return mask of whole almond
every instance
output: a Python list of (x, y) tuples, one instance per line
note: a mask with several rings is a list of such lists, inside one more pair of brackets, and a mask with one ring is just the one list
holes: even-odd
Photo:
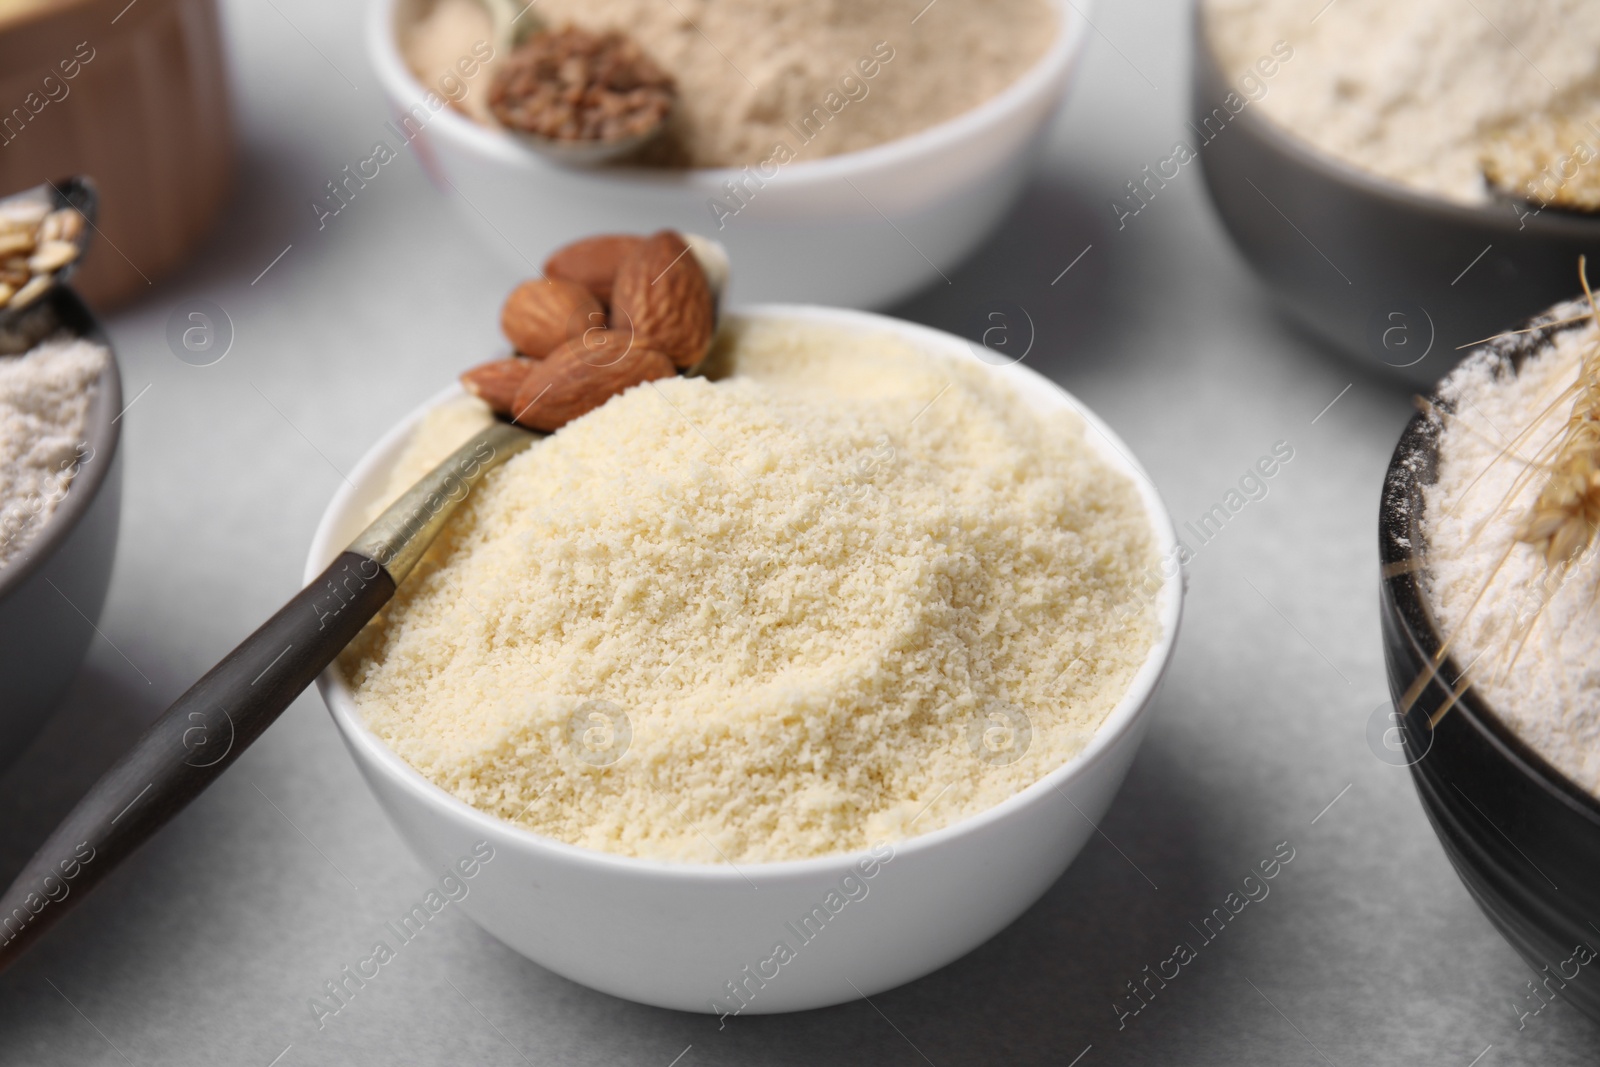
[(676, 372), (673, 362), (663, 353), (635, 346), (618, 360), (602, 364), (588, 361), (594, 357), (579, 338), (564, 344), (550, 353), (547, 358), (534, 364), (522, 382), (513, 404), (512, 417), (518, 424), (537, 430), (552, 432), (574, 419), (599, 407), (613, 396), (641, 383), (673, 376)]
[(12, 231), (10, 232), (0, 232), (0, 257), (8, 257), (19, 254), (26, 255), (32, 254), (36, 246), (36, 241), (33, 233), (26, 231)]
[(78, 257), (79, 249), (76, 244), (68, 241), (52, 240), (41, 242), (28, 260), (30, 268), (36, 274), (47, 273), (58, 269), (70, 263)]
[(592, 366), (604, 367), (617, 363), (626, 357), (634, 346), (634, 338), (626, 332), (607, 328), (587, 330), (569, 341), (568, 345), (582, 361)]
[(498, 415), (508, 415), (512, 413), (514, 400), (520, 386), (535, 363), (529, 359), (517, 357), (492, 361), (476, 366), (461, 375), (460, 380), (465, 390), (482, 400)]
[(544, 272), (547, 277), (564, 279), (584, 286), (603, 303), (609, 305), (613, 294), (614, 279), (623, 260), (644, 244), (645, 238), (631, 235), (602, 235), (577, 241), (556, 251), (544, 264)]
[(634, 346), (664, 352), (678, 368), (690, 368), (702, 360), (711, 342), (714, 325), (714, 302), (705, 273), (681, 236), (671, 231), (662, 231), (645, 240), (619, 267), (613, 291), (611, 327), (632, 334)]
[(542, 358), (569, 338), (605, 322), (605, 311), (587, 288), (570, 281), (550, 278), (538, 278), (524, 282), (515, 288), (507, 298), (502, 308), (501, 323), (504, 334), (519, 352), (534, 359)]

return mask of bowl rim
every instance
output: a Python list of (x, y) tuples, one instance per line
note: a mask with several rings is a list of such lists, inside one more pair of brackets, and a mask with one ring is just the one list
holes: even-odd
[[(514, 841), (555, 861), (629, 876), (700, 880), (742, 885), (754, 874), (771, 880), (808, 880), (820, 874), (837, 874), (865, 854), (859, 850), (793, 860), (732, 864), (672, 861), (610, 853), (561, 842), (472, 807), (422, 776), (365, 726), (335, 660), (317, 679), (318, 688), (343, 738), (364, 771), (375, 769), (448, 818)], [(1136, 734), (1136, 728), (1149, 711), (1173, 654), (1181, 618), (1185, 576), (1176, 568), (1153, 595), (1161, 631), (1115, 707), (1106, 715), (1080, 753), (996, 805), (925, 834), (891, 841), (896, 858), (938, 848), (978, 833), (1060, 792)], [(1085, 435), (1100, 458), (1133, 481), (1147, 510), (1158, 560), (1176, 559), (1176, 530), (1152, 480), (1118, 436), (1103, 421), (1060, 385), (1019, 363), (1003, 365), (983, 364), (1017, 390), (1019, 399), (1042, 410), (1072, 410), (1084, 421)], [(426, 412), (463, 392), (453, 383), (407, 414), (372, 446), (352, 471), (350, 481), (339, 486), (320, 520), (307, 557), (304, 581), (313, 580), (344, 545), (333, 536), (365, 486), (372, 486)], [(806, 305), (756, 304), (729, 310), (730, 319), (797, 321), (892, 334), (933, 355), (971, 358), (972, 343), (943, 331), (869, 312)]]
[[(1420, 524), (1427, 504), (1421, 487), (1436, 468), (1441, 431), (1438, 424), (1420, 409), (1411, 417), (1401, 434), (1386, 471), (1379, 516), (1379, 557), (1382, 595), (1390, 601), (1397, 624), (1416, 650), (1429, 662), (1436, 656), (1443, 640), (1421, 581), (1423, 538)], [(1549, 795), (1600, 828), (1600, 799), (1576, 784), (1535, 749), (1498, 715), (1476, 686), (1468, 686), (1450, 712), (1461, 715), (1498, 754)], [(1523, 328), (1542, 326), (1537, 332), (1503, 335), (1488, 345), (1475, 348), (1467, 357), (1486, 349), (1516, 372), (1523, 360), (1537, 353), (1559, 332), (1584, 327), (1584, 321), (1554, 326), (1555, 309), (1571, 305), (1568, 301), (1527, 321)], [(1454, 655), (1448, 653), (1427, 685), (1442, 684), (1441, 675), (1458, 679), (1462, 674)], [(1437, 385), (1428, 398), (1433, 405), (1450, 410)], [(1414, 773), (1425, 773), (1426, 756), (1410, 765)]]
[[(976, 106), (929, 127), (862, 149), (782, 165), (782, 183), (803, 186), (858, 177), (863, 173), (917, 161), (940, 152), (990, 126), (1056, 87), (1060, 96), (1068, 74), (1085, 41), (1092, 0), (1046, 0), (1057, 13), (1058, 34), (1043, 55), (1004, 89)], [(758, 163), (735, 166), (671, 168), (630, 167), (568, 168), (541, 159), (508, 138), (446, 105), (434, 113), (423, 133), (437, 126), (443, 134), (465, 143), (472, 151), (491, 160), (547, 174), (575, 174), (588, 181), (633, 189), (686, 190), (697, 195), (722, 193), (725, 182), (739, 178)], [(366, 51), (383, 89), (393, 101), (410, 100), (420, 103), (432, 90), (418, 81), (400, 54), (393, 13), (400, 0), (369, 0), (366, 24)]]
[[(1588, 216), (1551, 207), (1519, 216), (1513, 201), (1492, 199), (1483, 204), (1465, 204), (1418, 191), (1326, 152), (1262, 113), (1260, 108), (1247, 107), (1230, 118), (1229, 126), (1242, 125), (1255, 139), (1269, 143), (1274, 151), (1330, 182), (1342, 185), (1399, 209), (1421, 213), (1452, 224), (1469, 225), (1507, 237), (1521, 233), (1577, 239), (1600, 239), (1600, 215)], [(1190, 115), (1200, 116), (1208, 83), (1238, 93), (1212, 40), (1208, 0), (1195, 0), (1193, 46), (1195, 64), (1191, 90)]]
[(38, 573), (72, 533), (97, 496), (117, 455), (120, 441), (122, 398), (120, 372), (115, 349), (97, 319), (72, 289), (61, 286), (50, 294), (64, 331), (105, 348), (109, 357), (94, 384), (82, 436), (93, 452), (89, 462), (84, 462), (69, 484), (66, 495), (10, 564), (0, 566), (0, 602)]

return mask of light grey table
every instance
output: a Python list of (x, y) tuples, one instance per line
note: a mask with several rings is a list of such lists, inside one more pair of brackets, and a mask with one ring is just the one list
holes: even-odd
[[(1379, 763), (1364, 740), (1367, 718), (1386, 697), (1378, 635), (1375, 522), (1381, 473), (1410, 408), (1406, 389), (1334, 359), (1278, 318), (1220, 231), (1192, 165), (1119, 230), (1110, 202), (1143, 167), (1169, 155), (1184, 123), (1189, 15), (1182, 0), (1097, 4), (1088, 55), (1035, 182), (997, 237), (938, 290), (899, 309), (905, 316), (968, 332), (988, 300), (1020, 303), (1038, 323), (1032, 362), (1098, 410), (1145, 462), (1180, 524), (1210, 508), (1278, 441), (1294, 458), (1192, 561), (1185, 627), (1149, 738), (1099, 835), (1042, 901), (996, 939), (935, 975), (861, 1003), (787, 1017), (710, 1018), (639, 1007), (572, 985), (508, 951), (459, 914), (447, 913), (320, 1031), (307, 1001), (425, 889), (427, 882), (360, 781), (316, 695), (305, 696), (218, 783), (0, 982), (0, 1064), (572, 1064), (925, 1063), (1431, 1065), (1592, 1064), (1599, 1033), (1562, 1002), (1518, 1025), (1528, 972), (1471, 903), (1429, 830), (1405, 771)], [(496, 344), (497, 306), (516, 275), (470, 236), (409, 156), (319, 232), (309, 203), (342, 166), (366, 156), (386, 111), (361, 51), (359, 5), (234, 0), (226, 6), (244, 148), (240, 188), (227, 220), (193, 266), (108, 322), (122, 359), (128, 396), (125, 524), (101, 638), (50, 729), (0, 781), (0, 874), (6, 877), (136, 732), (295, 589), (313, 524), (343, 474), (386, 426)], [(1296, 858), (1200, 957), (1119, 1030), (1115, 1000), (1285, 840)], [(225, 360), (201, 369), (178, 361), (165, 343), (166, 321), (198, 299), (225, 308), (237, 336)]]

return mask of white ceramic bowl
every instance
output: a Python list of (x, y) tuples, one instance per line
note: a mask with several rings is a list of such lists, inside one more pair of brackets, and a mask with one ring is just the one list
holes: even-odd
[[(572, 980), (633, 1001), (689, 1011), (731, 1010), (739, 1005), (726, 983), (744, 983), (751, 1013), (800, 1010), (842, 1002), (914, 980), (963, 955), (1005, 927), (1044, 893), (1074, 858), (1111, 802), (1144, 734), (1150, 702), (1173, 648), (1180, 616), (1183, 581), (1175, 573), (1154, 594), (1163, 632), (1122, 699), (1081, 754), (1030, 787), (975, 817), (892, 845), (892, 858), (863, 879), (860, 854), (733, 866), (666, 863), (591, 851), (533, 834), (470, 807), (423, 778), (366, 729), (336, 666), (319, 678), (319, 688), (352, 755), (402, 837), (432, 871), (472, 853), (475, 842), (488, 841), (495, 858), (478, 871), (459, 907), (489, 932), (532, 960)], [(309, 581), (358, 533), (362, 516), (425, 410), (458, 394), (453, 387), (405, 419), (367, 454), (322, 516), (305, 574)], [(1016, 388), (1019, 400), (1045, 412), (1078, 411), (1090, 427), (1088, 437), (1107, 464), (1131, 477), (1140, 488), (1163, 559), (1174, 550), (1174, 528), (1150, 480), (1107, 426), (1057, 386), (1023, 366), (991, 366), (991, 371)], [(929, 353), (974, 360), (970, 343), (945, 333), (868, 313), (775, 305), (744, 310), (741, 317), (796, 319), (844, 329), (896, 334)], [(820, 907), (819, 933), (803, 944), (793, 928)], [(767, 965), (780, 939), (795, 949), (795, 959)]]
[[(1003, 92), (973, 110), (918, 133), (861, 151), (786, 165), (737, 214), (720, 226), (708, 204), (725, 193), (724, 182), (745, 178), (742, 169), (573, 169), (544, 162), (495, 129), (487, 129), (447, 106), (432, 114), (411, 143), (447, 198), (455, 202), (468, 225), (519, 270), (529, 271), (560, 245), (597, 232), (650, 232), (663, 228), (705, 233), (723, 242), (739, 267), (730, 296), (733, 301), (782, 300), (856, 307), (882, 307), (947, 274), (988, 234), (1012, 204), (1031, 168), (1043, 133), (1060, 105), (1085, 35), (1087, 0), (1051, 0), (1061, 13), (1062, 29), (1044, 57)], [(368, 56), (397, 115), (421, 106), (429, 92), (411, 73), (398, 51), (394, 21), (410, 0), (371, 0), (366, 30)]]

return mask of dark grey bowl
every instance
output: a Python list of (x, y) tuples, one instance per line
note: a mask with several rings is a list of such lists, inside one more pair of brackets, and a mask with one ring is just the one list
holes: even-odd
[(1440, 379), (1462, 356), (1456, 348), (1495, 334), (1578, 291), (1578, 255), (1600, 253), (1600, 219), (1548, 209), (1524, 219), (1509, 201), (1480, 207), (1461, 206), (1416, 193), (1351, 167), (1286, 133), (1249, 104), (1222, 124), (1212, 113), (1233, 89), (1209, 43), (1202, 11), (1196, 11), (1192, 113), (1196, 129), (1207, 119), (1222, 131), (1198, 150), (1212, 200), (1240, 252), (1290, 314), (1352, 358), (1390, 371), (1420, 386)]
[[(1547, 985), (1540, 996), (1565, 998), (1600, 1023), (1600, 960), (1579, 958), (1578, 945), (1600, 947), (1600, 934), (1590, 922), (1600, 921), (1600, 801), (1573, 784), (1511, 731), (1471, 687), (1430, 732), (1428, 722), (1450, 695), (1440, 678), (1434, 676), (1392, 732), (1404, 745), (1395, 762), (1408, 763), (1423, 807), (1459, 877), (1489, 919)], [(1380, 606), (1386, 664), (1395, 707), (1437, 654), (1442, 640), (1421, 587), (1416, 546), (1423, 545), (1424, 487), (1436, 481), (1438, 426), (1419, 413), (1405, 430), (1387, 472), (1379, 523), (1382, 576)], [(1494, 348), (1509, 367), (1516, 367), (1552, 335), (1548, 330), (1495, 342)], [(1440, 673), (1447, 679), (1459, 678), (1459, 666), (1447, 656)], [(1533, 1012), (1539, 1005), (1530, 999), (1523, 1010)]]
[[(94, 390), (84, 436), (90, 450), (61, 502), (20, 556), (0, 570), (0, 767), (14, 759), (38, 731), (71, 682), (93, 637), (110, 579), (120, 519), (121, 465), (118, 416), (123, 406), (120, 378), (114, 353)], [(59, 288), (45, 298), (61, 329), (111, 348), (109, 340), (79, 298), (69, 289)]]

